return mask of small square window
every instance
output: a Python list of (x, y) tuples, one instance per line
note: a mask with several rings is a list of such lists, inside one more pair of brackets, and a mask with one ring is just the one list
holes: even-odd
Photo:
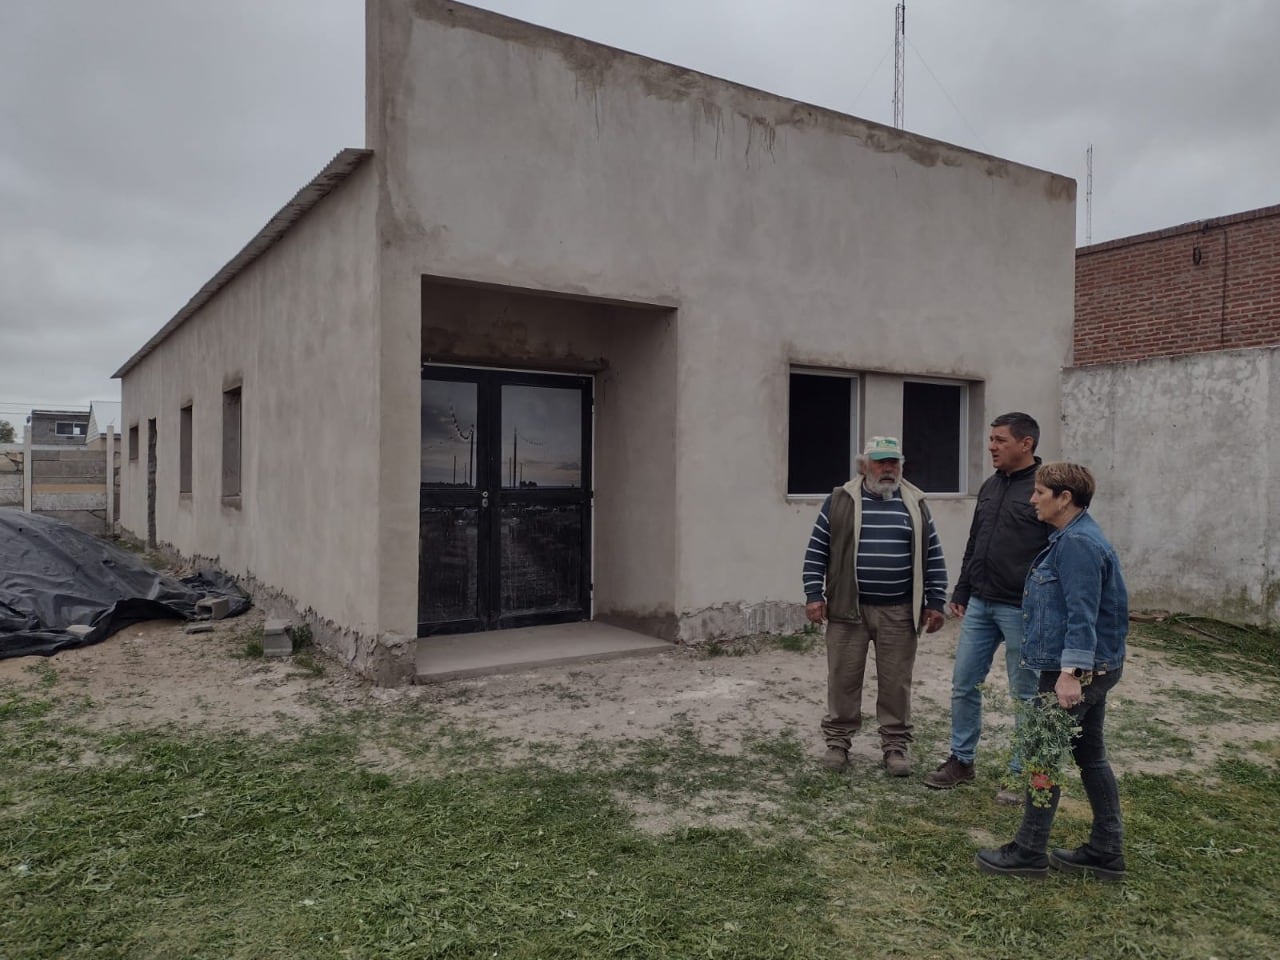
[(852, 453), (857, 448), (858, 428), (858, 376), (846, 373), (826, 373), (793, 369), (790, 374), (789, 390), (787, 495), (825, 495), (849, 479), (852, 468)]

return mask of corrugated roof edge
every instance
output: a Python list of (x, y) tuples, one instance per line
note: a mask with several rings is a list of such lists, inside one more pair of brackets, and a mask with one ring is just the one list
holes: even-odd
[(192, 297), (184, 307), (180, 310), (127, 361), (111, 376), (116, 379), (122, 378), (175, 330), (191, 317), (244, 269), (286, 234), (290, 228), (321, 200), (343, 182), (374, 151), (360, 148), (347, 148), (340, 151), (331, 161), (267, 222), (265, 226)]

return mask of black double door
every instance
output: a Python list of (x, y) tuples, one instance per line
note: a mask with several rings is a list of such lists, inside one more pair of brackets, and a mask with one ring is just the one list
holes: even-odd
[(418, 633), (423, 636), (586, 619), (590, 616), (591, 378), (429, 365), (423, 367), (421, 414), (420, 558)]

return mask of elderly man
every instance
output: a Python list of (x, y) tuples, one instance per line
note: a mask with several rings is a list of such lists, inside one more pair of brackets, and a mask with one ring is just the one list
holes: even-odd
[(947, 578), (940, 542), (922, 491), (902, 478), (903, 454), (898, 438), (873, 436), (855, 462), (858, 476), (836, 489), (824, 500), (806, 551), (803, 570), (807, 620), (818, 625), (827, 621), (828, 711), (821, 728), (828, 747), (822, 762), (836, 772), (847, 768), (851, 737), (860, 730), (863, 682), (869, 645), (874, 644), (878, 679), (876, 707), (884, 766), (891, 776), (908, 776), (912, 771), (908, 748), (912, 740), (911, 683), (919, 631), (933, 632), (942, 627)]

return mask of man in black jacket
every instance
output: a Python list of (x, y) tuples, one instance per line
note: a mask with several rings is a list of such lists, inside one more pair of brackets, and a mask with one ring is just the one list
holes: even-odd
[[(1027, 414), (1013, 411), (992, 420), (988, 448), (996, 472), (980, 488), (957, 584), (948, 609), (963, 620), (953, 672), (950, 756), (924, 778), (927, 787), (945, 790), (974, 781), (974, 759), (981, 734), (982, 700), (980, 685), (985, 682), (997, 649), (1003, 641), (1010, 695), (1028, 701), (1037, 694), (1038, 674), (1019, 665), (1023, 619), (1021, 604), (1025, 579), (1031, 562), (1047, 543), (1052, 527), (1039, 521), (1029, 499), (1040, 459), (1034, 455), (1040, 434), (1037, 422)], [(1001, 789), (996, 801), (1016, 805), (1022, 802), (1022, 791)], [(1016, 774), (1021, 768), (1021, 758), (1013, 756), (1010, 767)]]

